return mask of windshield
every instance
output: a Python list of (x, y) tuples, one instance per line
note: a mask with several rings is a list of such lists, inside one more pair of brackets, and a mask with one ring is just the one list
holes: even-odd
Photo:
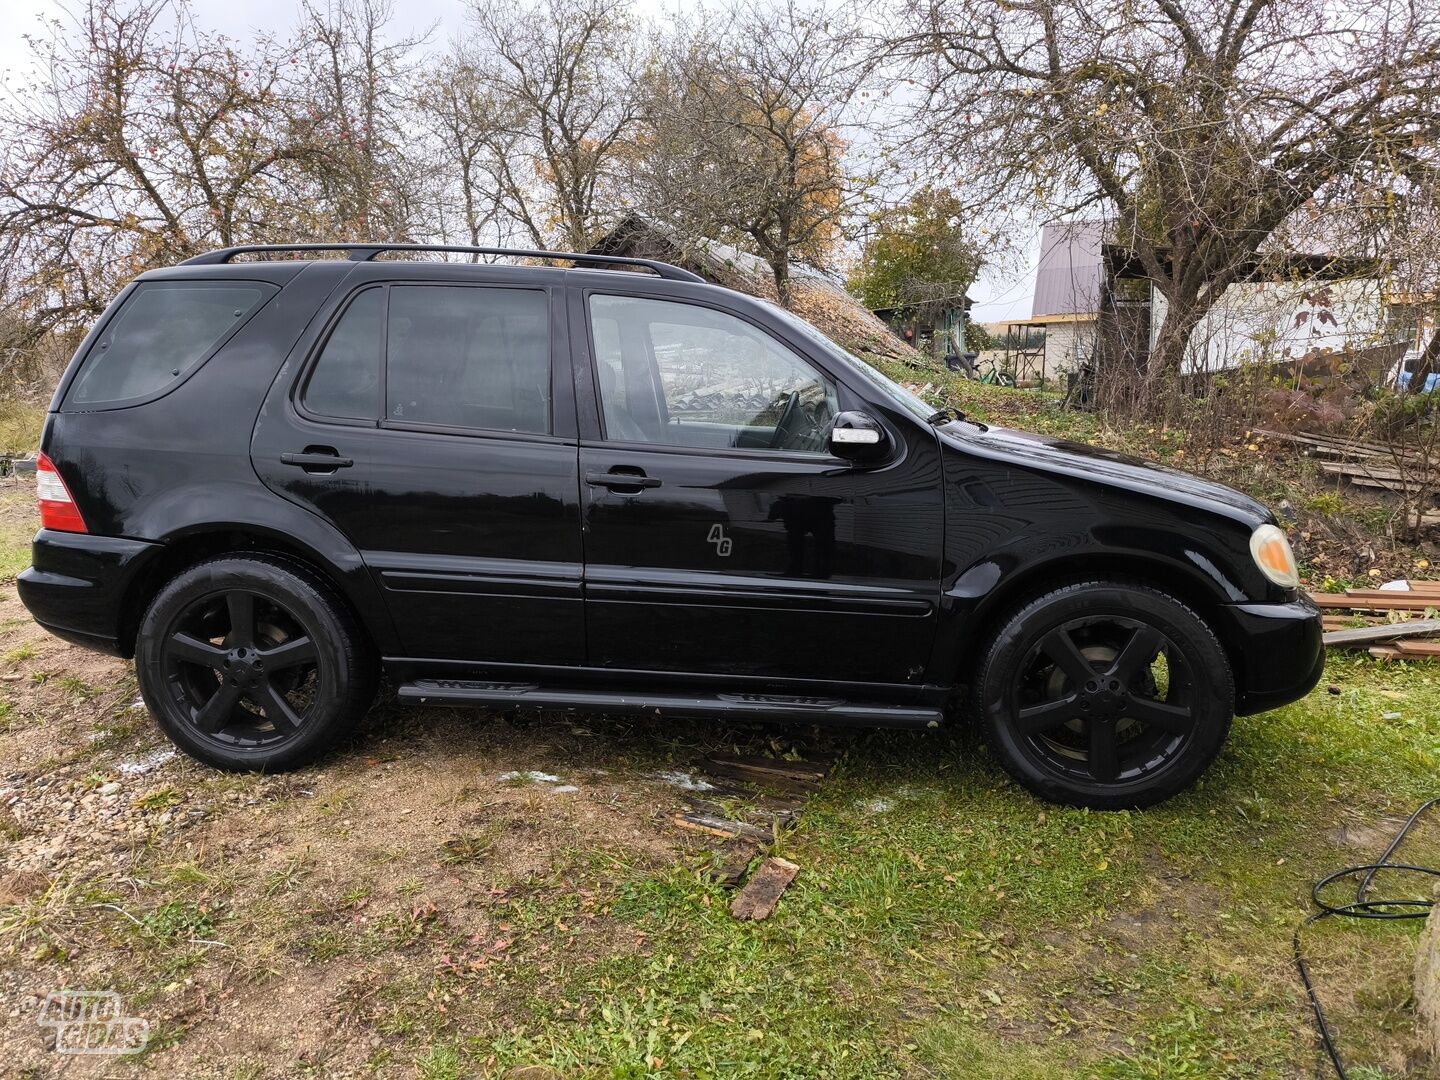
[(841, 347), (809, 324), (773, 302), (764, 302), (790, 326), (830, 353), (839, 355), (851, 361), (855, 372), (894, 403), (923, 421), (927, 421), (936, 414), (937, 408), (889, 378), (861, 358)]

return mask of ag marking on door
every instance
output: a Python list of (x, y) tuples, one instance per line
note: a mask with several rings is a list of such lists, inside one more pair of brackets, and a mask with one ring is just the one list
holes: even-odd
[(725, 536), (723, 526), (718, 523), (711, 526), (706, 541), (716, 546), (717, 554), (721, 557), (727, 557), (732, 553), (733, 543), (731, 538)]

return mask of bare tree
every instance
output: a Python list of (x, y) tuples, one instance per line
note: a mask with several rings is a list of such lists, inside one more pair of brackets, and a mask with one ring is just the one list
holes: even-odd
[(824, 263), (841, 237), (842, 227), (872, 184), (872, 179), (848, 169), (846, 131), (868, 72), (853, 56), (854, 26), (838, 14), (800, 7), (793, 1), (774, 7), (747, 0), (729, 11), (722, 20), (682, 29), (669, 44), (663, 64), (646, 80), (646, 133), (637, 145), (631, 180), (641, 207), (685, 238), (733, 239), (754, 250), (770, 266), (781, 303), (790, 303), (790, 264), (798, 259)]
[(417, 51), (429, 35), (393, 39), (386, 33), (396, 14), (391, 0), (328, 0), (323, 7), (315, 0), (303, 0), (303, 54), (307, 65), (306, 108), (322, 153), (310, 176), (318, 190), (317, 203), (329, 220), (318, 225), (321, 232), (372, 239), (409, 239), (414, 225), (414, 202), (423, 177), (406, 152), (406, 131), (410, 124), (411, 83), (417, 67)]
[(284, 173), (313, 156), (310, 132), (292, 119), (288, 55), (283, 48), (263, 39), (242, 53), (231, 41), (195, 29), (184, 6), (163, 0), (92, 0), (66, 21), (51, 23), (49, 36), (32, 42), (38, 62), (37, 78), (0, 101), (0, 263), (4, 263), (6, 298), (18, 304), (33, 335), (95, 316), (124, 280), (152, 264), (183, 258), (207, 246), (271, 237), (296, 207)]
[(505, 200), (496, 165), (510, 160), (516, 138), (501, 129), (500, 105), (462, 49), (453, 49), (420, 84), (416, 106), (429, 139), (436, 182), (431, 187), (431, 204), (426, 212), (443, 240), (453, 238), (452, 220), (458, 215), (460, 239), (471, 245), (481, 245), (489, 232), (500, 231), (505, 214)]
[(643, 57), (644, 43), (623, 0), (538, 0), (529, 8), (504, 0), (474, 0), (471, 11), (475, 34), (466, 44), (467, 63), (454, 69), (457, 76), (475, 81), (463, 91), (473, 126), (463, 137), (476, 145), (475, 170), (484, 170), (510, 221), (536, 246), (556, 244), (572, 250), (585, 250), (621, 202), (614, 185), (617, 156), (634, 133), (637, 111), (631, 75)]
[(1407, 0), (1026, 0), (998, 5), (987, 0), (919, 0), (887, 46), (924, 90), (917, 110), (923, 144), (934, 149), (937, 169), (957, 162), (976, 206), (1035, 205), (1060, 213), (1098, 205), (1114, 216), (1117, 241), (1130, 247), (1169, 306), (1148, 366), (1148, 388), (1179, 369), (1192, 331), (1228, 286), (1246, 273), (1277, 229), (1306, 204), (1347, 195), (1348, 184), (1406, 173), (1440, 130), (1440, 8)]

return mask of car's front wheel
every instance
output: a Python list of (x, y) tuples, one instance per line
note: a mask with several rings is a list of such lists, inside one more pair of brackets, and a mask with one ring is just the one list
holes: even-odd
[(1224, 650), (1203, 620), (1177, 599), (1143, 585), (1112, 580), (1062, 586), (1023, 605), (1007, 619), (980, 665), (974, 688), (990, 746), (1007, 773), (1034, 793), (1053, 801), (1100, 810), (1150, 806), (1190, 786), (1216, 757), (1229, 731), (1234, 701), (1232, 673)]
[(180, 573), (158, 590), (142, 621), (136, 641), (136, 669), (142, 696), (157, 721), (178, 746), (200, 760), (223, 769), (277, 771), (308, 763), (363, 714), (375, 695), (375, 665), (362, 630), (328, 584), (301, 564), (274, 557), (244, 554), (213, 557)]

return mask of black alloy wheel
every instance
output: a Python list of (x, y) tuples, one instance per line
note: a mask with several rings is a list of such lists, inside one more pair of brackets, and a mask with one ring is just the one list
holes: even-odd
[(308, 720), (321, 679), (317, 652), (310, 633), (293, 613), (266, 597), (240, 587), (202, 597), (181, 611), (161, 645), (167, 684), (179, 707), (190, 712), (190, 722), (204, 735), (230, 745), (261, 748), (274, 745), (296, 735)]
[(224, 769), (277, 770), (305, 763), (322, 751), (338, 732), (361, 717), (375, 693), (375, 665), (368, 646), (352, 615), (327, 584), (303, 565), (273, 556), (229, 555), (206, 561), (179, 574), (159, 591), (144, 618), (136, 643), (137, 672), (145, 702), (173, 740), (193, 756)]
[(1052, 800), (1102, 809), (1145, 806), (1160, 801), (1189, 785), (1212, 761), (1228, 732), (1233, 706), (1232, 677), (1225, 654), (1204, 622), (1176, 599), (1144, 586), (1113, 582), (1094, 582), (1060, 588), (1025, 605), (1007, 621), (982, 665), (977, 691), (991, 746), (1008, 773), (1034, 792)]

